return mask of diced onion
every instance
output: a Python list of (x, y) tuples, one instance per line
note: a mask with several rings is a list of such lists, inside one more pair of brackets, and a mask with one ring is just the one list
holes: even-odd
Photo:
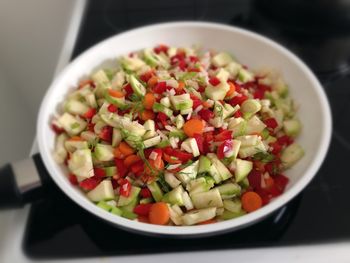
[(177, 164), (173, 164), (168, 166), (167, 168), (168, 170), (172, 170), (177, 168), (182, 165), (181, 164), (181, 163)]
[(214, 127), (208, 126), (210, 127), (205, 127), (204, 130), (204, 132), (208, 132), (213, 131), (216, 129)]
[(156, 160), (158, 156), (158, 153), (154, 151), (153, 150), (149, 156), (149, 159)]
[(195, 114), (199, 114), (197, 113), (203, 109), (203, 105), (199, 105), (194, 111)]

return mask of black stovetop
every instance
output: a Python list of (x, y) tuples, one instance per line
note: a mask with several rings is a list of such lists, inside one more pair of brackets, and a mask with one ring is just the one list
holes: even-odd
[[(274, 29), (256, 25), (257, 10), (251, 1), (234, 1), (230, 0), (210, 1), (193, 0), (189, 1), (111, 1), (92, 1), (87, 8), (74, 51), (73, 58), (92, 45), (107, 37), (137, 26), (165, 21), (186, 20), (212, 21), (241, 26), (270, 36), (301, 55), (321, 79), (330, 101), (333, 117), (333, 134), (329, 152), (319, 172), (307, 188), (292, 201), (265, 220), (250, 227), (234, 232), (214, 237), (183, 240), (142, 236), (117, 229), (96, 218), (69, 200), (57, 187), (53, 186), (47, 198), (32, 204), (23, 243), (24, 252), (31, 258), (64, 258), (130, 254), (157, 253), (184, 251), (247, 248), (251, 247), (295, 245), (350, 240), (350, 206), (348, 190), (350, 183), (348, 163), (350, 155), (350, 103), (350, 77), (342, 64), (340, 68), (336, 66), (326, 72), (318, 68), (316, 59), (308, 57), (302, 45), (294, 45), (300, 42), (295, 35), (291, 36), (282, 30)], [(319, 54), (323, 61), (326, 54)], [(325, 36), (323, 41), (328, 41)]]

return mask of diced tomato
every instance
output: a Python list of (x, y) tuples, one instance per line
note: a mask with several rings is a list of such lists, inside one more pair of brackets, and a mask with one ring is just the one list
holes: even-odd
[(233, 106), (240, 105), (246, 100), (248, 99), (248, 97), (242, 94), (239, 96), (240, 95), (235, 96), (227, 102)]
[[(157, 157), (160, 157), (161, 159), (163, 152), (161, 148), (156, 148), (154, 149), (150, 152), (154, 152), (157, 153)], [(147, 159), (149, 157), (148, 155)]]
[(112, 142), (112, 138), (113, 128), (110, 126), (104, 126), (101, 130), (101, 131), (99, 135), (100, 138), (105, 141), (110, 143)]
[(94, 108), (90, 108), (84, 115), (85, 118), (90, 119), (96, 114), (96, 109)]
[(159, 45), (154, 48), (154, 52), (158, 54), (162, 52), (167, 53), (167, 52), (169, 48), (168, 46), (161, 44)]
[(189, 56), (190, 61), (196, 63), (194, 62), (198, 62), (199, 61), (198, 57), (194, 56)]
[(282, 136), (278, 138), (277, 137), (277, 142), (281, 145), (285, 145), (287, 146), (293, 143), (294, 141), (294, 139), (293, 138), (286, 135), (285, 135), (283, 136)]
[(253, 96), (255, 99), (263, 99), (265, 94), (265, 91), (263, 90), (258, 89), (254, 91)]
[(140, 78), (142, 81), (147, 83), (149, 79), (153, 76), (153, 72), (151, 71), (149, 71), (145, 73), (140, 76)]
[(105, 170), (101, 168), (96, 167), (95, 169), (94, 167), (94, 175), (97, 177), (102, 178), (106, 176)]
[(285, 176), (281, 174), (278, 174), (274, 176), (273, 175), (274, 183), (278, 189), (282, 192), (284, 192), (285, 189), (289, 181), (288, 177)]
[(186, 162), (192, 159), (193, 157), (193, 155), (189, 153), (178, 150), (175, 150), (172, 155), (175, 157), (176, 157), (182, 161), (182, 162)]
[(234, 113), (234, 117), (237, 118), (242, 117), (242, 114), (240, 110), (238, 110)]
[(152, 197), (152, 195), (151, 191), (147, 188), (142, 188), (140, 194), (142, 198), (148, 198)]
[(114, 160), (115, 162), (118, 174), (121, 177), (125, 177), (128, 171), (127, 167), (125, 165), (123, 160), (115, 158)]
[(129, 181), (126, 179), (121, 179), (120, 184), (120, 188), (119, 193), (120, 195), (125, 197), (129, 197), (131, 190), (131, 186), (132, 188), (130, 181)]
[(214, 113), (208, 109), (203, 109), (199, 111), (198, 114), (202, 119), (208, 122), (210, 119), (214, 118)]
[(96, 176), (95, 176), (88, 178), (80, 182), (79, 186), (83, 189), (87, 191), (93, 190), (101, 181), (102, 179)]
[(217, 151), (217, 156), (220, 160), (221, 159), (225, 158), (225, 153), (226, 153), (232, 150), (232, 140), (225, 140), (223, 143), (218, 146)]
[(271, 153), (275, 155), (281, 152), (282, 148), (282, 147), (278, 142), (277, 140), (276, 142), (268, 144), (273, 148), (271, 152)]
[(167, 122), (166, 122), (168, 118), (168, 116), (162, 112), (159, 112), (157, 115), (157, 120), (159, 120), (164, 126), (167, 125)]
[(254, 169), (248, 174), (248, 178), (249, 184), (254, 190), (254, 191), (260, 189), (261, 189), (261, 180), (262, 174), (261, 172)]
[(195, 133), (193, 136), (195, 139), (199, 150), (202, 155), (204, 151), (203, 144), (204, 141), (202, 135), (198, 134)]
[(195, 109), (199, 106), (202, 105), (202, 101), (196, 96), (192, 94), (190, 94), (190, 95), (191, 100), (192, 98), (193, 104), (192, 108)]
[(205, 91), (205, 87), (200, 85), (199, 86), (197, 90), (197, 91), (201, 93)]
[(113, 105), (115, 104), (110, 104), (107, 108), (108, 111), (112, 113), (118, 112), (116, 111), (118, 110), (117, 106)]
[(166, 86), (167, 88), (166, 82), (162, 81), (160, 82), (158, 82), (153, 88), (153, 92), (159, 94), (161, 94), (166, 91)]
[(78, 185), (79, 184), (77, 178), (74, 174), (69, 174), (69, 180), (72, 185)]
[(181, 69), (179, 70), (185, 71), (187, 67), (187, 62), (186, 64), (185, 60), (180, 60), (178, 64), (179, 68)]
[(209, 82), (212, 86), (216, 86), (220, 84), (221, 82), (217, 77), (213, 76), (209, 78)]
[(278, 124), (275, 118), (269, 118), (264, 120), (265, 125), (269, 128), (274, 129), (278, 126)]
[(124, 85), (124, 90), (126, 93), (126, 98), (128, 98), (134, 93), (132, 88), (130, 84), (128, 83), (125, 87)]
[(59, 127), (53, 123), (52, 125), (51, 123), (51, 127), (54, 132), (58, 135), (64, 132), (64, 129)]
[(254, 191), (258, 194), (260, 195), (258, 196), (260, 196), (262, 200), (262, 204), (264, 205), (268, 204), (271, 200), (272, 196), (270, 193), (263, 189), (258, 189)]
[(218, 134), (214, 136), (214, 141), (224, 141), (230, 139), (232, 139), (232, 131), (228, 130), (224, 130), (222, 131)]
[(90, 121), (87, 125), (87, 127), (88, 131), (93, 132), (94, 132), (94, 128), (95, 124), (91, 122)]
[(144, 163), (141, 159), (140, 161), (138, 161), (131, 165), (131, 170), (134, 174), (138, 176), (142, 174), (140, 173), (143, 172), (144, 168)]
[(150, 212), (151, 207), (153, 204), (151, 203), (149, 204), (140, 204), (135, 207), (133, 211), (135, 213), (138, 215), (143, 216), (148, 216), (148, 215)]

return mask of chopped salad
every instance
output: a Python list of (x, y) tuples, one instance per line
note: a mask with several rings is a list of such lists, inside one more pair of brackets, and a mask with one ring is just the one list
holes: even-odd
[(288, 94), (288, 87), (279, 74), (272, 70), (253, 71), (226, 52), (209, 51), (199, 48), (171, 47), (160, 45), (128, 54), (120, 58), (114, 68), (100, 69), (79, 83), (76, 90), (68, 94), (59, 116), (54, 118), (51, 125), (57, 135), (54, 153), (56, 161), (68, 167), (70, 184), (78, 186), (98, 207), (118, 216), (151, 224), (184, 226), (213, 223), (238, 217), (257, 210), (284, 192), (289, 179), (282, 173), (295, 164), (304, 154), (302, 147), (294, 141), (301, 130), (301, 124), (296, 115), (296, 105)]

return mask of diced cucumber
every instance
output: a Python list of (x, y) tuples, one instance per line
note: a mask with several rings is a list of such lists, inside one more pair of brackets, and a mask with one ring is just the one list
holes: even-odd
[(210, 171), (211, 162), (210, 159), (203, 155), (201, 157), (200, 155), (199, 161), (199, 165), (198, 172), (199, 174), (204, 173), (206, 173)]
[(242, 216), (246, 214), (243, 210), (239, 212), (233, 212), (226, 210), (225, 210), (223, 214), (219, 216), (219, 219), (223, 220), (227, 220), (236, 218)]
[(183, 201), (182, 195), (184, 192), (184, 190), (182, 186), (180, 185), (178, 186), (169, 192), (164, 195), (162, 199), (164, 202), (169, 203), (172, 205), (177, 205), (181, 206), (184, 204)]
[(200, 177), (190, 181), (186, 186), (186, 190), (189, 191), (190, 195), (196, 194), (197, 193), (209, 191), (214, 185), (214, 180), (208, 180), (204, 177)]
[(217, 54), (212, 58), (212, 62), (214, 66), (219, 67), (223, 67), (227, 65), (231, 62), (233, 61), (233, 60), (230, 54), (226, 52), (221, 52)]
[(153, 111), (156, 112), (162, 112), (168, 116), (169, 117), (171, 117), (173, 115), (173, 111), (171, 109), (167, 108), (163, 105), (159, 103), (157, 103), (157, 102), (153, 104)]
[(62, 133), (56, 137), (55, 147), (54, 156), (55, 161), (60, 164), (64, 163), (65, 160), (67, 156), (67, 151), (65, 147), (65, 143), (68, 138), (68, 136), (64, 133)]
[(222, 207), (223, 205), (221, 196), (219, 190), (218, 191), (217, 187), (206, 192), (203, 192), (192, 194), (191, 197), (193, 204), (196, 209), (212, 207)]
[(143, 198), (140, 200), (140, 204), (146, 204), (153, 203), (154, 202), (153, 198), (149, 197), (150, 198)]
[(254, 80), (254, 76), (253, 73), (252, 73), (247, 70), (243, 68), (241, 68), (238, 73), (238, 79), (242, 82), (244, 83), (249, 82)]
[(192, 210), (194, 207), (193, 203), (189, 195), (185, 190), (182, 194), (183, 204), (187, 210)]
[(242, 104), (240, 109), (244, 116), (246, 120), (247, 119), (251, 118), (253, 115), (261, 110), (261, 105), (259, 101), (255, 99), (246, 99)]
[(187, 109), (192, 108), (193, 104), (193, 102), (191, 98), (190, 99), (190, 94), (186, 93), (185, 94), (173, 96), (170, 96), (170, 100), (175, 110), (183, 110)]
[[(183, 221), (182, 223), (182, 214), (183, 214), (181, 210), (177, 205), (171, 206), (168, 204), (170, 217), (171, 221), (176, 225), (182, 225)], [(181, 212), (181, 214), (177, 213), (177, 209), (174, 208), (179, 208)]]
[(241, 192), (241, 188), (238, 184), (230, 183), (225, 183), (225, 184), (218, 186), (214, 189), (218, 189), (220, 193), (222, 199), (229, 199), (234, 197), (240, 194)]
[(101, 144), (96, 144), (94, 153), (94, 157), (99, 161), (110, 161), (114, 160), (114, 149), (111, 145)]
[(104, 97), (108, 103), (116, 105), (119, 109), (124, 110), (128, 108), (129, 108), (129, 104), (126, 102), (125, 97), (121, 97), (117, 98), (110, 95), (109, 90), (110, 89), (106, 89), (104, 92)]
[(138, 217), (137, 214), (134, 213), (126, 210), (122, 208), (120, 209), (122, 212), (121, 216), (128, 219), (133, 220), (137, 218)]
[(111, 87), (113, 88), (111, 89), (117, 90), (121, 90), (123, 85), (125, 82), (125, 72), (121, 70), (116, 73), (111, 81), (112, 83)]
[(114, 207), (108, 204), (104, 201), (99, 201), (97, 204), (97, 206), (108, 212), (110, 212), (113, 208)]
[(185, 121), (182, 115), (180, 114), (176, 116), (175, 120), (175, 124), (177, 129), (181, 129), (183, 126), (185, 122)]
[(78, 134), (84, 130), (87, 124), (86, 122), (78, 117), (74, 117), (74, 116), (66, 112), (66, 113), (59, 117), (58, 122), (68, 134), (72, 136)]
[(224, 200), (223, 203), (225, 209), (229, 211), (234, 213), (238, 213), (242, 211), (242, 207), (241, 202), (239, 199), (235, 199), (233, 200)]
[(240, 118), (231, 118), (229, 121), (228, 125), (228, 129), (232, 131), (232, 135), (235, 137), (241, 136), (245, 134), (246, 134), (247, 127), (247, 123), (243, 118), (239, 117)]
[[(130, 120), (126, 119), (122, 119), (122, 120), (120, 123), (121, 127), (130, 133), (130, 134), (138, 137), (142, 137), (146, 132), (146, 130), (143, 125), (140, 124), (136, 121), (131, 122)], [(142, 138), (138, 138), (140, 139)]]
[(129, 79), (130, 84), (134, 92), (139, 96), (143, 97), (146, 93), (146, 89), (140, 81), (133, 75), (129, 75), (128, 79)]
[(216, 166), (212, 164), (210, 168), (209, 173), (211, 175), (215, 182), (217, 184), (221, 182), (223, 180), (219, 173), (219, 172), (216, 167)]
[(220, 84), (218, 86), (220, 85), (220, 87), (215, 86), (210, 86), (210, 85), (206, 87), (205, 91), (205, 95), (209, 98), (215, 101), (222, 100), (225, 98), (226, 94), (229, 89), (229, 85), (222, 85), (222, 88)]
[(90, 131), (83, 131), (80, 135), (82, 139), (86, 140), (87, 141), (89, 145), (95, 145), (99, 139), (97, 135), (94, 132)]
[(122, 211), (121, 209), (116, 207), (112, 207), (111, 211), (109, 212), (115, 215), (121, 216), (123, 212)]
[(253, 163), (250, 161), (239, 159), (238, 158), (232, 162), (234, 162), (234, 168), (235, 166), (234, 172), (235, 176), (235, 180), (237, 183), (240, 182), (245, 179), (252, 169), (253, 167)]
[(145, 140), (150, 139), (157, 136), (159, 134), (155, 131), (147, 130), (145, 134), (143, 135), (142, 139)]
[(153, 182), (147, 185), (147, 186), (149, 190), (150, 190), (155, 201), (158, 202), (162, 200), (163, 196), (163, 192), (159, 186), (157, 182)]
[(154, 120), (147, 120), (143, 125), (146, 130), (149, 131), (155, 131), (155, 124)]
[(66, 111), (71, 114), (76, 115), (84, 115), (89, 109), (89, 107), (85, 104), (77, 100), (71, 99), (66, 102), (64, 107), (65, 111)]
[(246, 136), (242, 136), (236, 137), (236, 141), (237, 140), (241, 142), (241, 147), (253, 146), (256, 145), (259, 139), (257, 135), (244, 135)]
[(88, 143), (85, 141), (66, 140), (64, 145), (66, 149), (68, 152), (72, 153), (77, 150), (84, 149), (88, 149)]
[(89, 149), (84, 149), (80, 150), (76, 150), (73, 154), (72, 152), (70, 159), (68, 161), (68, 167), (71, 172), (77, 176), (84, 178), (88, 178), (94, 176), (94, 174), (92, 158), (91, 150)]
[(163, 97), (160, 101), (160, 103), (166, 107), (168, 107), (168, 109), (171, 105), (169, 97)]
[[(169, 132), (169, 138), (173, 137), (180, 138), (178, 139), (182, 140), (186, 139), (187, 136), (186, 135), (183, 131), (184, 130), (177, 129), (175, 129)], [(177, 115), (180, 116), (182, 115)]]
[(289, 120), (283, 121), (283, 128), (285, 133), (289, 136), (295, 137), (300, 133), (301, 129), (301, 124), (299, 120), (297, 119), (291, 119)]
[(235, 159), (237, 156), (241, 145), (241, 141), (237, 140), (232, 140), (232, 147), (230, 151), (224, 153), (224, 156), (227, 158)]
[(137, 195), (136, 197), (131, 200), (128, 204), (124, 206), (120, 206), (120, 209), (122, 209), (122, 211), (126, 211), (133, 212), (135, 207), (139, 204), (139, 199)]
[(229, 63), (225, 68), (230, 74), (230, 78), (235, 79), (237, 75), (242, 67), (242, 65), (236, 62), (233, 61)]
[(102, 70), (102, 69), (94, 73), (91, 77), (93, 81), (97, 84), (102, 83), (109, 83), (109, 79), (104, 70)]
[(169, 173), (165, 173), (164, 176), (166, 182), (173, 188), (175, 188), (181, 184), (181, 182), (173, 175), (175, 174)]
[(301, 146), (297, 143), (292, 143), (292, 144), (285, 148), (283, 151), (281, 155), (281, 159), (282, 165), (285, 169), (289, 168), (292, 166), (303, 157), (305, 153)]
[(188, 212), (182, 216), (182, 220), (184, 225), (192, 225), (211, 219), (215, 217), (216, 215), (216, 207), (212, 207), (210, 208), (209, 208), (194, 210), (190, 212)]
[(216, 168), (219, 173), (219, 174), (223, 181), (224, 180), (225, 180), (231, 177), (232, 177), (232, 175), (231, 173), (223, 163), (219, 160), (215, 154), (210, 153), (206, 155), (211, 161)]
[(163, 54), (156, 54), (151, 48), (148, 48), (144, 49), (144, 58), (146, 62), (147, 63), (151, 66), (153, 67), (156, 66), (161, 66), (165, 68), (166, 69), (170, 67), (169, 59)]
[(239, 153), (240, 158), (246, 158), (254, 155), (259, 152), (265, 152), (267, 151), (266, 147), (263, 142), (259, 139), (256, 145), (251, 146), (243, 147), (240, 148)]
[[(195, 138), (189, 138), (185, 140), (182, 144), (188, 144), (188, 145), (191, 150), (192, 151), (187, 151), (191, 153), (192, 153), (194, 157), (196, 157), (200, 155), (199, 149), (196, 141)], [(182, 145), (181, 146), (182, 148)]]
[(122, 140), (122, 135), (120, 130), (115, 128), (113, 128), (112, 139), (112, 146), (115, 147), (119, 145)]
[(126, 206), (128, 205), (137, 198), (141, 190), (141, 188), (134, 186), (132, 186), (131, 189), (130, 195), (127, 197), (121, 195), (118, 200), (118, 207)]
[(117, 174), (117, 170), (115, 166), (111, 166), (109, 167), (104, 167), (103, 169), (105, 172), (106, 176), (111, 177)]
[(110, 180), (104, 180), (92, 190), (90, 191), (86, 194), (89, 199), (94, 202), (96, 202), (110, 200), (114, 199), (115, 196), (112, 184)]
[(160, 143), (161, 142), (161, 138), (160, 136), (156, 136), (154, 137), (143, 141), (143, 143), (145, 148), (149, 148), (154, 146)]
[(191, 180), (196, 178), (198, 171), (199, 162), (198, 160), (196, 161), (190, 165), (176, 173), (176, 177), (185, 185)]
[(255, 115), (251, 117), (247, 122), (246, 132), (247, 134), (260, 133), (266, 128), (266, 125)]
[(125, 56), (120, 59), (120, 62), (123, 68), (130, 72), (131, 71), (136, 71), (140, 69), (141, 68), (146, 65), (144, 61), (136, 57), (133, 57)]

